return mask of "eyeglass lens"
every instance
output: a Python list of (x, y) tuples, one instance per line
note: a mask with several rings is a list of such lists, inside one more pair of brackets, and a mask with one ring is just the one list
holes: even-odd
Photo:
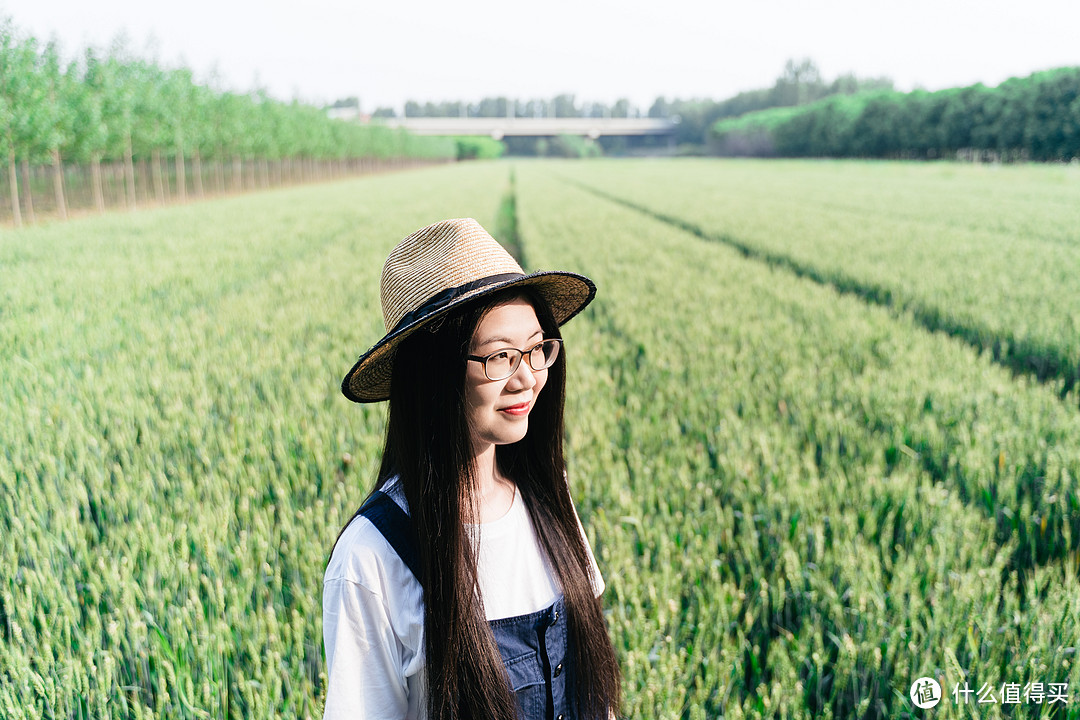
[[(490, 379), (503, 379), (508, 377), (516, 371), (522, 357), (521, 351), (513, 349), (508, 349), (493, 354), (487, 357), (485, 370), (487, 375)], [(530, 349), (528, 361), (530, 368), (537, 371), (550, 367), (557, 358), (559, 350), (559, 342), (555, 340), (547, 340)]]

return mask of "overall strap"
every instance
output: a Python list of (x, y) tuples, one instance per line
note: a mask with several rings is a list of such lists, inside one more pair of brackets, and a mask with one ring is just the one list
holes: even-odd
[(376, 491), (357, 513), (369, 519), (384, 537), (416, 578), (420, 581), (420, 567), (415, 528), (410, 518), (390, 496), (381, 491)]

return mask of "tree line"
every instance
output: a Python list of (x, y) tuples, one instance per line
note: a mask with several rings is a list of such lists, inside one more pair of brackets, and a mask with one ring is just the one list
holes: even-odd
[(263, 89), (247, 93), (220, 91), (195, 81), (192, 71), (184, 67), (168, 68), (133, 55), (119, 44), (106, 51), (89, 47), (65, 63), (56, 44), (20, 34), (9, 19), (0, 20), (0, 165), (14, 223), (22, 224), (24, 213), (33, 218), (34, 189), (40, 194), (43, 178), (52, 186), (47, 201), (56, 215), (67, 217), (69, 183), (78, 184), (85, 178), (92, 207), (102, 210), (111, 191), (118, 203), (134, 208), (142, 199), (163, 202), (171, 196), (184, 201), (190, 191), (196, 195), (319, 178), (412, 160), (453, 159), (458, 150), (450, 139), (422, 137), (376, 125), (362, 126), (328, 118), (324, 110), (295, 101), (287, 103), (272, 99)]
[[(623, 97), (611, 104), (595, 101), (579, 101), (574, 94), (562, 94), (550, 99), (517, 99), (504, 96), (488, 97), (472, 103), (462, 101), (420, 102), (411, 99), (404, 106), (405, 117), (527, 117), (576, 118), (678, 118), (674, 139), (683, 152), (698, 154), (705, 151), (710, 129), (718, 120), (768, 108), (793, 106), (810, 103), (825, 97), (841, 94), (848, 95), (870, 91), (893, 89), (889, 78), (860, 78), (850, 73), (827, 82), (811, 59), (790, 59), (771, 87), (743, 92), (723, 100), (695, 98), (686, 99), (659, 97), (644, 111)], [(536, 140), (519, 140), (508, 149), (515, 154), (534, 154), (528, 150)], [(604, 151), (619, 150), (620, 138), (600, 138)], [(373, 117), (397, 117), (394, 108), (382, 107), (374, 110)], [(358, 98), (347, 98), (340, 103), (359, 103)], [(560, 147), (555, 149), (558, 154), (573, 153)], [(667, 144), (667, 139), (651, 139), (655, 143)]]
[(711, 128), (720, 120), (766, 109), (794, 107), (814, 102), (827, 97), (853, 95), (873, 91), (890, 90), (894, 87), (890, 78), (861, 78), (853, 74), (842, 75), (830, 81), (825, 80), (815, 63), (811, 59), (787, 60), (783, 70), (770, 87), (742, 92), (724, 100), (696, 99), (666, 101), (663, 97), (657, 98), (648, 112), (648, 117), (665, 117), (678, 116), (680, 121), (676, 131), (676, 143), (689, 152), (706, 152)]
[(1010, 161), (1067, 161), (1080, 156), (1080, 66), (1038, 72), (1024, 78), (1012, 78), (993, 88), (981, 84), (932, 92), (920, 90), (907, 93), (883, 91), (831, 97), (794, 108), (774, 108), (714, 123), (710, 140), (717, 153), (724, 155), (802, 157), (849, 157), (927, 159), (954, 157)]
[[(574, 94), (561, 94), (549, 99), (535, 99), (523, 100), (504, 96), (486, 97), (477, 102), (471, 103), (463, 101), (420, 102), (413, 100), (407, 101), (403, 109), (405, 117), (476, 117), (480, 118), (501, 117), (589, 118), (634, 118), (643, 116), (640, 110), (631, 104), (628, 99), (623, 98), (610, 105), (602, 102), (587, 101), (579, 102)], [(382, 107), (374, 110), (373, 117), (397, 117), (394, 108)]]

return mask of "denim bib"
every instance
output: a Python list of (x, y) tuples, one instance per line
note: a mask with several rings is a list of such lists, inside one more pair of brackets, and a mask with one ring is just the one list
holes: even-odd
[[(519, 720), (577, 720), (568, 705), (573, 693), (572, 680), (574, 673), (572, 658), (569, 648), (564, 599), (560, 594), (551, 605), (534, 613), (488, 621), (494, 635), (516, 701)], [(376, 492), (358, 513), (368, 518), (383, 535), (416, 578), (420, 577), (415, 531), (407, 514), (386, 493)]]

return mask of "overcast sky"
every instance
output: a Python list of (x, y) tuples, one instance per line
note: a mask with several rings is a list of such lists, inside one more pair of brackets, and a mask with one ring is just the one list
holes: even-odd
[(981, 82), (990, 85), (1040, 69), (1080, 64), (1080, 0), (912, 0), (881, 2), (874, 0), (740, 0), (637, 2), (630, 0), (551, 0), (533, 4), (503, 0), (265, 0), (256, 3), (225, 0), (187, 0), (173, 3), (148, 0), (0, 0), (0, 16), (9, 16), (17, 28), (40, 39), (58, 38), (69, 55), (89, 45), (105, 46), (123, 32), (136, 53), (168, 65), (185, 64), (206, 82), (215, 71), (220, 87), (244, 91), (263, 86), (275, 97), (322, 104), (347, 96), (359, 96), (365, 112), (386, 105), (399, 108), (407, 100), (475, 100), (496, 94), (530, 100), (572, 92), (578, 100), (612, 102), (623, 96), (645, 111), (657, 96), (726, 98), (742, 90), (770, 86), (789, 58), (813, 58), (827, 80), (844, 73), (891, 77), (899, 89), (951, 87)]

